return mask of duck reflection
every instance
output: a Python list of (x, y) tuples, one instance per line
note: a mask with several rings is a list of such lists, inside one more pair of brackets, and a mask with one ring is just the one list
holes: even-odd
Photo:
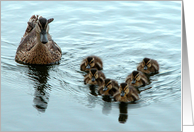
[[(104, 100), (102, 111), (102, 113), (106, 115), (110, 114), (110, 113), (112, 109), (112, 105), (111, 101), (105, 101)], [(111, 98), (109, 97), (106, 96), (102, 98), (106, 98), (107, 97), (108, 99), (109, 100)]]
[(50, 86), (47, 82), (49, 77), (49, 73), (48, 72), (51, 67), (52, 66), (48, 66), (30, 65), (31, 66), (27, 66), (29, 67), (29, 70), (28, 74), (34, 82), (34, 90), (35, 88), (34, 97), (34, 101), (33, 99), (34, 104), (33, 106), (40, 112), (45, 112), (45, 111), (47, 108), (49, 100), (49, 92), (51, 89), (51, 84)]
[(128, 103), (122, 102), (120, 102), (119, 107), (120, 112), (118, 120), (120, 123), (125, 123), (127, 121), (128, 115), (127, 113)]
[[(128, 113), (127, 115), (128, 111), (128, 105), (136, 104), (136, 102), (134, 101), (129, 103), (121, 102), (119, 104), (119, 108), (120, 112), (118, 120), (119, 122), (124, 124), (127, 120), (128, 118)], [(150, 88), (147, 88), (143, 90), (141, 90), (137, 89), (138, 92), (140, 93), (147, 90), (152, 88), (153, 87), (148, 87)]]
[(91, 94), (95, 96), (98, 96), (96, 92), (96, 86), (94, 85), (89, 85), (90, 91)]

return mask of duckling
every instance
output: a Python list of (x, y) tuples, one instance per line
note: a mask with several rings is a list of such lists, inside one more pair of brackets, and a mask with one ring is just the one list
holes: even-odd
[(113, 96), (117, 91), (118, 93), (118, 89), (119, 87), (118, 82), (112, 79), (107, 78), (106, 80), (105, 78), (104, 84), (98, 88), (98, 93), (101, 95), (108, 95)]
[(137, 70), (147, 74), (154, 74), (159, 72), (159, 65), (157, 61), (153, 59), (148, 58), (144, 58), (142, 62), (138, 64), (140, 65), (137, 66)]
[(80, 66), (80, 70), (83, 71), (88, 71), (92, 68), (97, 68), (98, 70), (102, 70), (103, 69), (103, 65), (102, 61), (99, 57), (95, 56), (89, 56), (85, 58), (82, 62)]
[(128, 75), (125, 82), (130, 85), (136, 87), (144, 86), (149, 83), (148, 80), (148, 79), (145, 74), (140, 71), (134, 71), (129, 75)]
[(139, 99), (139, 94), (138, 96), (139, 92), (138, 93), (137, 89), (132, 86), (131, 86), (126, 83), (121, 83), (119, 88), (119, 92), (118, 92), (113, 95), (113, 97), (115, 101), (126, 102), (131, 102), (135, 101)]
[(93, 69), (89, 70), (89, 73), (85, 76), (84, 80), (84, 84), (98, 85), (101, 86), (104, 82), (105, 78), (106, 78), (103, 72), (99, 71), (95, 68), (91, 68)]
[(30, 19), (28, 23), (28, 26), (25, 33), (22, 38), (20, 44), (17, 49), (15, 57), (15, 61), (19, 63), (28, 64), (35, 64), (44, 65), (57, 63), (61, 59), (62, 53), (61, 49), (60, 48), (52, 39), (50, 34), (49, 33), (49, 26), (48, 24), (52, 22), (55, 19), (51, 18), (47, 20), (46, 18), (45, 18), (33, 15)]

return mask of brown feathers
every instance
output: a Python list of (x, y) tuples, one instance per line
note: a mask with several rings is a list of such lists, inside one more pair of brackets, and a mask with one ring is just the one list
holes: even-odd
[(135, 101), (139, 99), (139, 93), (136, 88), (133, 88), (135, 87), (129, 85), (126, 83), (121, 83), (119, 89), (119, 91), (113, 95), (113, 97), (115, 101), (124, 102), (131, 102)]
[(149, 58), (144, 58), (142, 61), (142, 63), (141, 61), (137, 67), (137, 70), (147, 74), (154, 74), (159, 72), (159, 65), (157, 61)]
[[(84, 80), (84, 84), (99, 85), (98, 90), (98, 94), (102, 96), (104, 101), (108, 101), (109, 103), (112, 98), (116, 101), (123, 102), (133, 102), (137, 100), (139, 100), (139, 96), (140, 92), (136, 88), (150, 84), (149, 83), (149, 78), (150, 74), (158, 73), (159, 69), (159, 66), (157, 61), (149, 58), (144, 58), (142, 62), (138, 65), (137, 70), (138, 71), (135, 70), (130, 74), (126, 77), (125, 83), (121, 83), (119, 87), (117, 80), (116, 82), (115, 80), (109, 78), (105, 78), (105, 75), (100, 71), (98, 70), (102, 70), (103, 64), (100, 58), (96, 56), (87, 56), (82, 62), (80, 66), (80, 70), (85, 72), (89, 71), (89, 73), (85, 76)], [(143, 73), (148, 73), (146, 74)]]
[(81, 71), (88, 71), (92, 68), (97, 68), (95, 69), (102, 70), (103, 69), (103, 65), (102, 61), (99, 57), (95, 56), (90, 56), (86, 57), (81, 63), (80, 68)]
[(134, 71), (129, 75), (128, 75), (125, 82), (130, 85), (136, 87), (144, 86), (148, 84), (148, 82), (149, 84), (148, 79), (145, 74), (140, 71)]
[(104, 82), (105, 76), (103, 72), (96, 70), (98, 69), (93, 68), (91, 69), (90, 69), (88, 74), (85, 76), (84, 80), (84, 84), (99, 85), (99, 86), (103, 84)]
[(48, 23), (52, 22), (53, 20), (53, 18), (52, 18), (48, 20), (45, 18), (33, 15), (30, 19), (25, 33), (22, 39), (21, 40), (20, 44), (17, 49), (15, 58), (16, 62), (22, 63), (25, 64), (41, 64), (39, 65), (52, 64), (57, 63), (61, 59), (62, 53), (60, 48), (52, 39), (49, 33), (49, 27)]
[(109, 78), (105, 79), (104, 84), (98, 88), (98, 93), (101, 95), (108, 95), (112, 96), (117, 92), (119, 87), (118, 82), (112, 79), (107, 79)]

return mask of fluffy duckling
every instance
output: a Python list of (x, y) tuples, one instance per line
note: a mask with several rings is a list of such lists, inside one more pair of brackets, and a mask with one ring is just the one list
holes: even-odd
[(99, 85), (100, 86), (104, 83), (105, 77), (104, 73), (100, 71), (99, 71), (95, 68), (91, 68), (93, 69), (89, 70), (89, 73), (85, 76), (84, 80), (84, 84)]
[(113, 97), (115, 101), (126, 102), (131, 102), (135, 101), (139, 99), (139, 95), (137, 94), (139, 94), (137, 90), (137, 89), (132, 86), (131, 86), (126, 83), (121, 83), (119, 89), (119, 91), (113, 95)]
[(44, 65), (57, 63), (61, 59), (62, 53), (60, 48), (52, 39), (50, 34), (49, 33), (49, 23), (50, 23), (55, 19), (51, 18), (50, 19), (42, 18), (44, 17), (40, 16), (41, 17), (33, 15), (28, 22), (28, 26), (21, 40), (20, 44), (17, 49), (15, 59), (15, 61), (20, 63), (27, 64), (35, 64)]
[(144, 86), (145, 85), (149, 83), (148, 80), (148, 79), (145, 74), (140, 71), (134, 71), (129, 75), (128, 75), (125, 82), (130, 85), (136, 87)]
[(118, 93), (118, 89), (119, 87), (118, 82), (112, 79), (107, 78), (106, 80), (105, 78), (104, 84), (98, 88), (98, 93), (101, 95), (108, 95), (113, 96), (117, 91)]
[(149, 58), (144, 58), (142, 62), (137, 66), (137, 70), (147, 74), (154, 74), (159, 72), (159, 65), (157, 61)]
[(102, 61), (99, 57), (95, 56), (89, 56), (85, 58), (82, 62), (80, 66), (80, 70), (83, 71), (88, 71), (92, 68), (97, 68), (98, 70), (102, 70), (103, 69), (103, 65)]

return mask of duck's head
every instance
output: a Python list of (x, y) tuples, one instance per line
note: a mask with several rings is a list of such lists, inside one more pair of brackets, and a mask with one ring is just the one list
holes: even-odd
[(94, 68), (92, 68), (89, 72), (89, 78), (93, 81), (91, 82), (95, 82), (98, 77), (98, 70)]
[(44, 44), (46, 44), (48, 41), (47, 34), (49, 31), (49, 25), (47, 25), (53, 21), (55, 19), (51, 18), (47, 20), (46, 18), (40, 17), (38, 20), (38, 21), (35, 27), (36, 29), (36, 33), (40, 34), (40, 42)]
[(113, 86), (112, 85), (112, 80), (107, 78), (106, 80), (105, 78), (103, 91), (111, 90)]
[(135, 84), (137, 80), (138, 82), (140, 80), (139, 71), (133, 71), (132, 74), (132, 82), (130, 83)]
[(128, 83), (121, 83), (119, 89), (120, 96), (122, 97), (126, 96), (129, 92), (129, 88), (127, 84)]
[(95, 61), (94, 57), (87, 57), (86, 61), (85, 62), (86, 69), (89, 69), (95, 66)]
[(144, 70), (146, 70), (151, 67), (151, 59), (147, 58), (144, 58), (143, 60), (143, 64)]

